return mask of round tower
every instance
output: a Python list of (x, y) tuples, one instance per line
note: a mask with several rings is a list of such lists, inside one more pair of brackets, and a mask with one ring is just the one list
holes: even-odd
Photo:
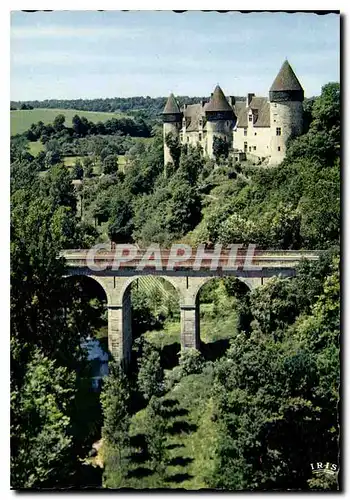
[(205, 107), (207, 142), (206, 146), (207, 154), (210, 158), (214, 158), (213, 150), (214, 138), (218, 137), (228, 143), (230, 148), (232, 147), (233, 133), (232, 131), (237, 119), (232, 108), (228, 102), (222, 90), (219, 85), (217, 85), (208, 103)]
[(179, 137), (180, 131), (182, 124), (182, 114), (180, 110), (179, 106), (173, 94), (171, 93), (168, 99), (162, 114), (163, 124), (163, 132), (164, 154), (164, 167), (168, 163), (173, 163), (173, 159), (170, 153), (170, 149), (166, 143), (166, 139), (169, 133), (175, 137)]
[(285, 158), (287, 140), (291, 137), (301, 135), (303, 131), (303, 108), (304, 92), (299, 81), (290, 65), (287, 59), (283, 64), (272, 85), (269, 92), (270, 108), (270, 124), (271, 130), (270, 151), (271, 157), (269, 162), (275, 164), (281, 162)]

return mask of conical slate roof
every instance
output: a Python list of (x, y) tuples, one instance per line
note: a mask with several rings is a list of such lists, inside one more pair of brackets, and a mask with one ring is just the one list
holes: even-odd
[(205, 107), (205, 111), (219, 112), (226, 111), (232, 111), (232, 109), (227, 100), (222, 90), (219, 85), (217, 85), (209, 102)]
[(270, 89), (270, 91), (301, 91), (303, 90), (300, 83), (288, 61), (286, 60), (283, 64)]
[(163, 111), (163, 114), (181, 114), (181, 112), (178, 104), (173, 94), (174, 93), (171, 93), (166, 103), (165, 107)]

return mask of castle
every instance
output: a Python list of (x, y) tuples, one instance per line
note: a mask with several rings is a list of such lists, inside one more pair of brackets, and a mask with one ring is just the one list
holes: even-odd
[(233, 96), (225, 96), (219, 85), (215, 89), (208, 102), (202, 101), (198, 104), (186, 105), (180, 108), (173, 94), (169, 96), (163, 112), (164, 164), (173, 162), (169, 147), (166, 139), (169, 133), (173, 136), (179, 138), (181, 144), (201, 145), (205, 156), (213, 159), (214, 155), (213, 148), (215, 137), (219, 138), (228, 143), (229, 150), (236, 160), (249, 158), (275, 164), (280, 163), (286, 155), (286, 145), (289, 138), (302, 134), (303, 128), (303, 109), (304, 91), (289, 62), (285, 60), (269, 91), (269, 97), (256, 97), (254, 93), (248, 93), (246, 101), (236, 101)]

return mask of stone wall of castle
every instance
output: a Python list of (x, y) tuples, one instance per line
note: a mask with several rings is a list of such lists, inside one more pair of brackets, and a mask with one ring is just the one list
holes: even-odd
[(302, 134), (303, 128), (303, 106), (301, 101), (288, 101), (286, 102), (274, 102), (270, 104), (270, 121), (271, 125), (270, 154), (270, 164), (277, 164), (284, 160), (286, 153), (286, 145), (290, 136), (297, 136)]
[(207, 154), (210, 158), (214, 158), (213, 150), (214, 138), (217, 137), (229, 143), (231, 149), (233, 140), (232, 131), (232, 121), (226, 120), (220, 120), (218, 121), (207, 121), (206, 127), (207, 129), (207, 138), (206, 142), (207, 150)]
[(255, 127), (257, 128), (247, 126), (247, 128), (239, 127), (233, 132), (233, 148), (242, 151), (246, 151), (246, 152), (261, 158), (265, 158), (270, 156), (270, 149), (271, 131), (270, 127)]
[(163, 123), (163, 134), (164, 156), (164, 166), (168, 163), (173, 163), (173, 160), (171, 156), (170, 151), (166, 143), (166, 136), (170, 133), (174, 134), (174, 135), (178, 137), (181, 126), (181, 124), (177, 122), (172, 122), (174, 123)]

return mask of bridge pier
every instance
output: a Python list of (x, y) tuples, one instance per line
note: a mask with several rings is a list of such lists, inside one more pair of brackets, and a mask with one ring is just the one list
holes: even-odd
[(120, 359), (122, 355), (122, 337), (123, 309), (122, 305), (112, 305), (108, 304), (108, 348), (110, 352), (114, 359)]
[(200, 345), (200, 333), (199, 310), (199, 304), (197, 300), (196, 303), (192, 305), (181, 305), (180, 308), (181, 336), (180, 334), (181, 342), (181, 349), (192, 348), (199, 349)]
[(108, 304), (108, 348), (114, 360), (120, 362), (126, 366), (129, 364), (131, 356), (132, 342), (132, 321), (131, 308), (130, 289), (125, 291), (122, 304), (116, 305)]

